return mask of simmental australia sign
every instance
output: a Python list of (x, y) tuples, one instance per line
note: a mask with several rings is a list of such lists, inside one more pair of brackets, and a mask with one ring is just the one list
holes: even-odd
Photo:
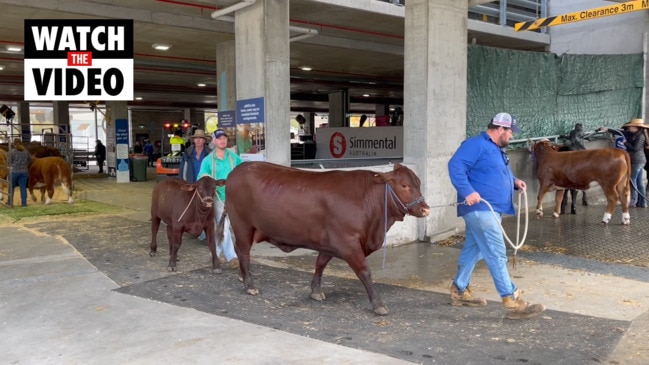
[(25, 19), (24, 24), (25, 43), (24, 53), (24, 78), (25, 100), (133, 100), (133, 20), (47, 20)]

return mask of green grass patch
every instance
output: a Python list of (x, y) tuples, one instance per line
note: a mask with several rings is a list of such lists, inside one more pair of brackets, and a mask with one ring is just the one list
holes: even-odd
[(77, 199), (72, 206), (64, 202), (57, 203), (53, 203), (49, 205), (44, 205), (39, 203), (29, 204), (25, 208), (19, 205), (12, 208), (6, 206), (0, 208), (0, 224), (5, 223), (15, 223), (21, 221), (45, 219), (58, 216), (83, 216), (99, 214), (111, 214), (129, 211), (128, 209), (112, 205), (94, 201)]

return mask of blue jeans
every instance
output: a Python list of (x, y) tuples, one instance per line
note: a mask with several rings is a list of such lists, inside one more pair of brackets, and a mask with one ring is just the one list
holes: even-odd
[(458, 271), (453, 282), (461, 293), (465, 291), (470, 282), (472, 273), (477, 262), (483, 258), (494, 282), (497, 291), (501, 297), (512, 296), (517, 288), (510, 278), (507, 268), (506, 248), (499, 222), (503, 219), (498, 213), (498, 221), (491, 211), (475, 211), (463, 216), (466, 226), (466, 238), (458, 262)]
[[(216, 252), (218, 258), (221, 254), (222, 251), (225, 258), (228, 262), (237, 257), (234, 247), (230, 224), (229, 217), (226, 216), (225, 220), (224, 229), (224, 236), (223, 241), (220, 246), (218, 240), (216, 243)], [(217, 229), (218, 227), (219, 221), (223, 212), (224, 207), (224, 203), (217, 199), (214, 204), (215, 216), (214, 218)]]
[(21, 205), (26, 207), (27, 203), (27, 192), (28, 174), (29, 173), (25, 172), (12, 173), (12, 181), (11, 185), (10, 196), (13, 202), (14, 190), (15, 186), (19, 186), (20, 190), (21, 200)]
[[(643, 171), (644, 165), (638, 164), (633, 164), (631, 171), (631, 180), (632, 184), (631, 191), (630, 206), (633, 207), (637, 205), (642, 207), (646, 207), (647, 203), (643, 195), (646, 193), (643, 181)], [(640, 194), (637, 193), (640, 192)]]

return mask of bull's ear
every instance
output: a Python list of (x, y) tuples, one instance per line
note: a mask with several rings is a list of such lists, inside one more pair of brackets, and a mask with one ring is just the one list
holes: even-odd
[(558, 151), (560, 147), (558, 145), (552, 144), (551, 147), (553, 150)]
[(194, 191), (196, 187), (196, 185), (194, 184), (185, 184), (181, 186), (180, 189), (186, 191)]
[(216, 182), (216, 186), (222, 187), (220, 186), (225, 186), (226, 182), (226, 179), (218, 179), (220, 180), (215, 180)]
[(402, 165), (398, 163), (396, 163), (395, 165), (394, 163), (393, 171), (396, 171), (402, 167)]

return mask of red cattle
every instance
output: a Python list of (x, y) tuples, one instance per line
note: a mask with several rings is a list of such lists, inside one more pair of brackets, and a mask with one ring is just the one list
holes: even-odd
[[(45, 157), (34, 159), (29, 169), (29, 176), (28, 189), (33, 201), (38, 201), (33, 191), (35, 187), (41, 189), (41, 203), (50, 204), (54, 193), (54, 186), (60, 184), (68, 198), (68, 203), (73, 205), (72, 190), (72, 175), (70, 167), (65, 160), (59, 157)], [(45, 197), (45, 189), (48, 194), (47, 200)]]
[(150, 248), (150, 256), (155, 256), (157, 249), (157, 233), (162, 220), (167, 226), (167, 235), (169, 243), (169, 250), (170, 258), (168, 267), (170, 271), (175, 271), (178, 251), (182, 243), (182, 236), (185, 231), (197, 237), (202, 231), (206, 231), (208, 246), (211, 252), (213, 272), (221, 273), (220, 263), (216, 256), (214, 234), (215, 230), (214, 223), (214, 198), (217, 186), (223, 186), (226, 180), (215, 180), (205, 175), (195, 183), (188, 183), (178, 178), (172, 178), (166, 179), (156, 185), (152, 193), (151, 212), (151, 224), (152, 238)]
[(626, 225), (630, 223), (629, 206), (631, 165), (629, 155), (623, 150), (611, 148), (573, 151), (558, 152), (559, 147), (546, 140), (534, 144), (533, 153), (537, 163), (537, 174), (540, 184), (537, 206), (537, 214), (539, 218), (543, 216), (542, 201), (545, 194), (549, 191), (556, 190), (554, 218), (559, 217), (560, 204), (566, 189), (587, 190), (593, 181), (600, 185), (607, 199), (607, 206), (606, 211), (602, 219), (602, 223), (608, 224), (618, 199), (622, 206), (622, 224)]
[(219, 238), (222, 238), (226, 210), (236, 239), (236, 249), (245, 288), (249, 294), (256, 295), (259, 291), (253, 284), (250, 272), (250, 249), (255, 242), (267, 241), (287, 253), (298, 248), (308, 248), (319, 252), (311, 285), (311, 298), (318, 300), (326, 299), (321, 287), (321, 278), (326, 265), (334, 256), (346, 261), (364, 285), (375, 313), (381, 315), (387, 314), (388, 310), (374, 287), (366, 257), (383, 246), (386, 231), (397, 221), (402, 221), (407, 213), (420, 218), (427, 216), (430, 210), (420, 191), (420, 181), (413, 171), (397, 163), (392, 172), (378, 173), (366, 170), (317, 172), (300, 170), (264, 162), (247, 162), (238, 166), (228, 175), (226, 187), (226, 207), (219, 223)]
[[(62, 157), (59, 150), (54, 147), (43, 146), (40, 142), (35, 142), (30, 142), (24, 143), (25, 149), (31, 154), (33, 158), (52, 157)], [(7, 152), (8, 146), (5, 142), (5, 144), (0, 144), (0, 149)]]

